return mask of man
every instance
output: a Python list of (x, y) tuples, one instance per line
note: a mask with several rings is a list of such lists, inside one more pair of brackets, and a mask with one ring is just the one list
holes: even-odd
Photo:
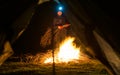
[(67, 35), (68, 31), (68, 28), (70, 25), (63, 14), (61, 10), (60, 9), (57, 13), (57, 16), (54, 18), (53, 23), (54, 26), (53, 33), (54, 31), (53, 35), (54, 33), (53, 40), (54, 38), (54, 43), (56, 46), (57, 48), (61, 42), (67, 37), (65, 36), (69, 36)]
[(58, 29), (62, 29), (67, 27), (71, 24), (68, 24), (66, 19), (65, 18), (62, 13), (62, 11), (58, 11), (57, 14), (58, 15), (54, 18), (54, 22), (53, 22), (55, 26), (57, 26)]
[[(69, 26), (71, 25), (67, 23), (69, 22), (65, 19), (65, 15), (64, 17), (62, 11), (59, 10), (57, 13), (57, 17), (56, 15), (53, 20), (53, 24), (51, 28), (48, 28), (48, 29), (45, 33), (41, 39), (40, 44), (41, 46), (46, 47), (46, 46), (51, 44), (51, 40), (53, 39), (54, 43), (54, 45), (57, 45), (54, 47), (58, 47), (59, 46), (59, 42), (60, 44), (62, 40), (63, 41), (67, 35), (67, 31)], [(52, 34), (55, 36), (50, 35)], [(53, 26), (53, 29), (52, 28)], [(53, 31), (53, 34), (52, 32)]]

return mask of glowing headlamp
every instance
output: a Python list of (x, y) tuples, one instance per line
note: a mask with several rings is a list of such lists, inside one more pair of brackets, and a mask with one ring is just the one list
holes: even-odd
[(61, 7), (60, 5), (58, 8), (59, 11), (62, 11), (63, 9), (62, 5)]

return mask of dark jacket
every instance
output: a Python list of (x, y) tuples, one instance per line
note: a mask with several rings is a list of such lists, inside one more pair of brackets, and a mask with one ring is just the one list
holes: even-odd
[(54, 26), (61, 26), (67, 23), (67, 21), (64, 16), (57, 16), (55, 17), (53, 22)]

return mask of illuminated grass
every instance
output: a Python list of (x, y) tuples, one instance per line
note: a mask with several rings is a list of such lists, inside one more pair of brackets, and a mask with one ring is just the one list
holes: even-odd
[[(60, 64), (56, 64), (56, 68), (55, 66), (56, 71), (56, 75), (69, 75), (67, 74), (72, 75), (108, 75), (105, 69), (104, 70), (104, 66), (95, 60), (90, 61), (82, 62), (82, 61), (78, 64), (70, 63), (66, 64), (62, 63)], [(28, 63), (16, 62), (7, 62), (3, 64), (0, 68), (0, 75), (9, 75), (11, 74), (14, 75), (12, 74), (17, 75), (52, 75), (52, 65), (50, 64), (42, 64), (36, 65)]]

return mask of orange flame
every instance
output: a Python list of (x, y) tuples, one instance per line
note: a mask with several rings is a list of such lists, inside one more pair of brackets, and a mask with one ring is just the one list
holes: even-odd
[[(58, 53), (54, 55), (56, 56), (55, 57), (54, 60), (55, 58), (55, 63), (59, 63), (63, 62), (67, 63), (71, 61), (78, 60), (80, 57), (80, 48), (77, 48), (75, 44), (72, 42), (76, 39), (72, 37), (68, 37), (60, 44)], [(45, 59), (44, 63), (52, 63), (53, 62), (53, 58), (51, 57), (46, 59)]]

